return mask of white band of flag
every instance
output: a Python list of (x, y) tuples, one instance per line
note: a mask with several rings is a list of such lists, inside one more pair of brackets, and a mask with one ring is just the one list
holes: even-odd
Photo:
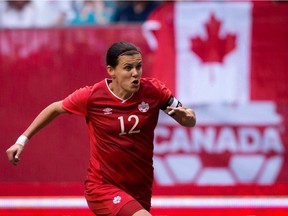
[[(164, 197), (158, 196), (152, 198), (152, 207), (155, 208), (272, 208), (288, 208), (288, 197), (258, 197), (254, 198), (250, 197), (182, 197), (178, 196), (172, 197)], [(4, 209), (27, 208), (88, 208), (85, 198), (81, 197), (0, 197), (0, 209)]]

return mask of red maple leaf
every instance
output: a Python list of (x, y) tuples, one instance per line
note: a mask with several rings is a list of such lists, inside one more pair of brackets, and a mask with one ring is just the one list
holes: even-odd
[(191, 38), (191, 48), (200, 58), (204, 63), (207, 62), (223, 62), (223, 58), (236, 47), (235, 43), (236, 39), (236, 36), (228, 33), (224, 38), (220, 38), (219, 33), (220, 28), (221, 26), (221, 22), (215, 18), (214, 14), (212, 14), (209, 21), (205, 24), (205, 27), (207, 31), (207, 39), (203, 39), (198, 36), (193, 38)]

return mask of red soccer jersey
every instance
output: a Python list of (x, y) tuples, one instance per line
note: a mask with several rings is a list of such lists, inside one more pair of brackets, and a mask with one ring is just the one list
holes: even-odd
[(82, 88), (76, 91), (63, 100), (63, 108), (72, 113), (86, 116), (89, 131), (90, 141), (90, 163), (88, 171), (88, 179), (96, 184), (102, 184), (109, 183), (114, 185), (125, 191), (136, 199), (146, 202), (151, 199), (152, 192), (153, 172), (153, 148), (154, 130), (158, 121), (159, 110), (168, 100), (171, 95), (171, 91), (164, 86), (161, 82), (156, 79), (150, 78), (141, 78), (139, 91), (135, 93), (127, 100), (123, 100), (117, 97), (108, 87), (108, 79), (102, 81), (92, 86)]

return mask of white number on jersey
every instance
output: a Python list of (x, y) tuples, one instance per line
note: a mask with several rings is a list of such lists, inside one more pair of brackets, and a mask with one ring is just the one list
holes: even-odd
[[(136, 115), (132, 115), (128, 117), (128, 118), (129, 123), (130, 121), (134, 121), (134, 124), (130, 130), (129, 129), (128, 134), (139, 133), (140, 133), (140, 130), (135, 130), (135, 129), (137, 126), (139, 122), (139, 117)], [(121, 132), (120, 131), (119, 135), (123, 135), (127, 134), (127, 132), (125, 130), (124, 118), (125, 117), (121, 116), (117, 118), (120, 120), (120, 124)]]

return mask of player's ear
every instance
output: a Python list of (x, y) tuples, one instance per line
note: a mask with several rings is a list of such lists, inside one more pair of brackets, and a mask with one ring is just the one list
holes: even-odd
[(107, 66), (106, 67), (107, 73), (109, 74), (111, 78), (114, 78), (115, 76), (115, 72), (114, 68), (109, 65)]

